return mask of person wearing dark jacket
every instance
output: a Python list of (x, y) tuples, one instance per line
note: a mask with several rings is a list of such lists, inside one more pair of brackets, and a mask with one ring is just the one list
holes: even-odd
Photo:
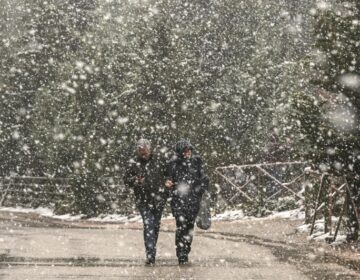
[(188, 254), (190, 253), (193, 236), (192, 232), (193, 232), (195, 221), (199, 211), (202, 196), (208, 187), (209, 180), (204, 168), (203, 163), (199, 155), (196, 154), (194, 148), (189, 141), (181, 140), (175, 144), (175, 157), (170, 161), (168, 169), (167, 179), (165, 183), (170, 196), (172, 213), (176, 221), (176, 235), (175, 239), (176, 247), (176, 254), (180, 265), (188, 263)]
[(137, 155), (129, 161), (129, 163), (125, 172), (124, 181), (126, 186), (133, 189), (135, 197), (135, 204), (142, 217), (144, 226), (144, 240), (146, 255), (146, 265), (154, 265), (156, 256), (156, 246), (160, 228), (161, 217), (166, 201), (166, 194), (164, 185), (165, 179), (165, 160), (163, 160), (158, 156), (152, 153), (150, 143), (147, 139), (142, 139), (137, 142), (136, 151)]

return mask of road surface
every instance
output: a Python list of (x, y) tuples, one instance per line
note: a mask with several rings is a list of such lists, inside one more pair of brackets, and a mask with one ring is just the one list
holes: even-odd
[(207, 232), (196, 230), (190, 260), (190, 266), (179, 267), (175, 256), (174, 239), (174, 221), (164, 219), (159, 238), (157, 264), (153, 267), (145, 267), (141, 224), (103, 224), (85, 221), (73, 222), (58, 221), (29, 214), (0, 212), (0, 280), (68, 279), (273, 279), (279, 280), (286, 279), (360, 279), (360, 273), (338, 264), (323, 252), (303, 243), (294, 236), (294, 227), (297, 222), (271, 221), (220, 222), (214, 223), (212, 230)]

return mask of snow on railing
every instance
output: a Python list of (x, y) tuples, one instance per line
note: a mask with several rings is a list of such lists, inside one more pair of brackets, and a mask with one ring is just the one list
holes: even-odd
[[(230, 203), (234, 201), (236, 197), (242, 196), (252, 203), (257, 197), (251, 197), (250, 193), (258, 195), (258, 192), (253, 192), (267, 186), (260, 185), (256, 186), (254, 185), (255, 179), (253, 173), (250, 177), (245, 175), (249, 173), (245, 170), (251, 170), (251, 173), (257, 172), (259, 174), (258, 178), (263, 177), (279, 187), (276, 192), (267, 196), (267, 199), (276, 198), (284, 189), (298, 199), (302, 200), (304, 197), (298, 194), (302, 189), (296, 190), (292, 189), (291, 186), (296, 184), (299, 180), (305, 176), (304, 165), (305, 167), (306, 162), (297, 161), (293, 162), (286, 162), (264, 163), (259, 164), (233, 165), (218, 167), (215, 170), (215, 174), (219, 176), (229, 184), (236, 190), (235, 194), (229, 199)], [(300, 174), (296, 174), (296, 176), (289, 181), (283, 183), (278, 177), (282, 177), (281, 169), (279, 173), (278, 167), (282, 166), (286, 167), (293, 166), (299, 166)], [(240, 187), (236, 182), (236, 174), (233, 176), (238, 171), (246, 177), (245, 181)], [(271, 171), (267, 170), (270, 168), (277, 169), (275, 174), (271, 174)], [(253, 184), (251, 188), (245, 189), (251, 184)]]
[[(309, 226), (309, 232), (311, 236), (314, 232), (317, 218), (320, 214), (324, 219), (324, 233), (329, 235), (326, 241), (331, 242), (335, 241), (340, 229), (343, 224), (343, 230), (349, 233), (351, 229), (349, 225), (349, 219), (353, 219), (353, 224), (360, 223), (358, 210), (352, 192), (351, 188), (346, 178), (333, 175), (329, 173), (316, 171), (306, 166), (306, 162), (298, 162), (282, 162), (225, 166), (216, 168), (215, 172), (226, 184), (219, 184), (222, 186), (221, 190), (227, 197), (227, 204), (235, 206), (242, 207), (250, 204), (254, 205), (264, 207), (268, 201), (275, 200), (283, 195), (290, 195), (302, 204), (305, 210), (305, 221)], [(268, 193), (266, 189), (268, 185), (272, 186), (276, 185), (275, 191)], [(336, 224), (333, 224), (333, 215), (339, 215)], [(348, 215), (347, 219), (343, 219), (344, 215)]]

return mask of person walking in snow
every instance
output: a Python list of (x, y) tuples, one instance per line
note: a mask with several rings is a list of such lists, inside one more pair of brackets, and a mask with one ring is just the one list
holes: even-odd
[(162, 213), (166, 202), (166, 194), (164, 185), (165, 179), (164, 173), (165, 169), (165, 160), (163, 160), (152, 152), (150, 141), (142, 139), (137, 142), (136, 149), (136, 153), (135, 157), (130, 159), (124, 177), (124, 182), (126, 186), (133, 189), (135, 197), (135, 203), (137, 208), (141, 215), (143, 222), (143, 230), (146, 255), (146, 265), (154, 265), (156, 256), (156, 248), (160, 227)]
[(165, 183), (170, 196), (172, 213), (176, 221), (176, 234), (175, 238), (176, 248), (176, 254), (180, 265), (188, 263), (188, 256), (191, 250), (191, 246), (193, 238), (193, 232), (195, 221), (199, 211), (202, 196), (208, 188), (209, 180), (204, 168), (203, 162), (199, 155), (196, 154), (194, 148), (188, 140), (181, 140), (175, 144), (175, 156), (170, 162), (168, 168), (168, 177)]

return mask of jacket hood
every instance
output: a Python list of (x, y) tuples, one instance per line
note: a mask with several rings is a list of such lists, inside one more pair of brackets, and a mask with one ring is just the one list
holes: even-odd
[(182, 139), (176, 143), (174, 149), (175, 152), (178, 157), (182, 157), (183, 155), (184, 150), (187, 148), (192, 150), (193, 151), (194, 151), (194, 147), (192, 145), (188, 140)]

